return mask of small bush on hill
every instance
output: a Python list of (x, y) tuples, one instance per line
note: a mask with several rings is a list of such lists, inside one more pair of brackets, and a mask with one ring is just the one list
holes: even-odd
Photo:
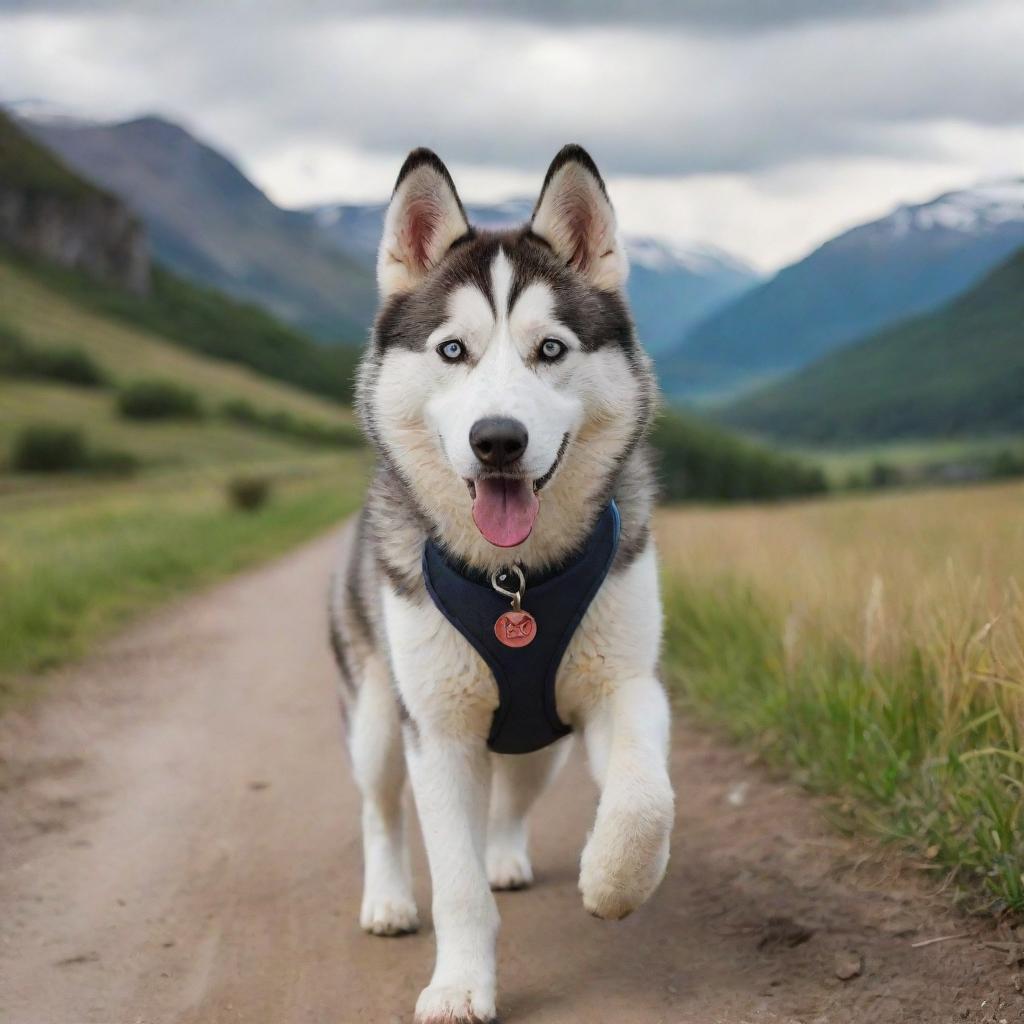
[(35, 375), (52, 379), (84, 387), (104, 387), (108, 382), (107, 377), (87, 352), (78, 349), (66, 348), (54, 350), (36, 350), (33, 356)]
[(271, 482), (267, 477), (250, 476), (234, 478), (228, 482), (228, 494), (231, 504), (237, 509), (248, 512), (255, 511), (265, 505), (271, 494), (272, 487)]
[(286, 411), (266, 411), (258, 409), (246, 400), (238, 399), (225, 402), (221, 407), (221, 412), (227, 418), (239, 424), (264, 430), (311, 444), (348, 448), (361, 446), (364, 441), (356, 425), (332, 425), (297, 417)]
[(10, 460), (11, 467), (14, 471), (33, 473), (53, 473), (86, 469), (88, 464), (88, 452), (82, 432), (77, 429), (45, 424), (24, 427), (14, 439)]
[(118, 398), (118, 409), (123, 417), (141, 420), (152, 420), (200, 417), (202, 411), (198, 397), (194, 391), (169, 380), (152, 379), (134, 382), (123, 389)]
[(1004, 449), (997, 453), (991, 463), (991, 475), (996, 478), (1008, 478), (1024, 476), (1024, 453), (1016, 452), (1008, 449)]
[(827, 481), (821, 469), (764, 447), (747, 442), (715, 427), (676, 413), (665, 413), (658, 418), (652, 437), (652, 443), (658, 456), (660, 481), (664, 498), (669, 501), (692, 500), (727, 501), (776, 499), (822, 493), (827, 490)]
[(48, 349), (32, 346), (10, 329), (0, 326), (0, 374), (26, 378), (51, 379), (82, 387), (104, 387), (108, 382), (106, 375), (91, 357), (84, 351), (72, 348)]
[(10, 457), (10, 467), (14, 472), (35, 473), (87, 472), (112, 476), (125, 476), (134, 473), (139, 468), (139, 461), (133, 454), (115, 449), (91, 449), (81, 430), (53, 424), (35, 424), (23, 428), (14, 439)]

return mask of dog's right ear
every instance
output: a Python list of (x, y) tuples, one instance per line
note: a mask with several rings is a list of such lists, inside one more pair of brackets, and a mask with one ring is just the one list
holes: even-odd
[(430, 149), (420, 148), (411, 152), (402, 166), (386, 216), (377, 262), (378, 285), (383, 298), (412, 290), (441, 259), (455, 241), (469, 232), (470, 227), (450, 174), (440, 159)]

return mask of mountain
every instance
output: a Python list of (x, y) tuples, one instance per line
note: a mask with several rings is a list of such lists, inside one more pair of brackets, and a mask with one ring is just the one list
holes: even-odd
[[(675, 343), (681, 332), (754, 285), (758, 279), (752, 269), (733, 257), (711, 246), (675, 244), (640, 236), (625, 237), (630, 259), (629, 293), (639, 333), (649, 351), (657, 356)], [(368, 269), (374, 265), (386, 204), (327, 204), (310, 208), (309, 212), (327, 239), (341, 251), (361, 261)], [(521, 224), (530, 219), (533, 201), (519, 198), (492, 204), (467, 204), (466, 208), (470, 221), (479, 227), (498, 228)]]
[(990, 434), (1024, 431), (1024, 248), (969, 291), (937, 311), (911, 319), (828, 356), (790, 378), (742, 398), (717, 412), (717, 418), (728, 424), (775, 437), (808, 442), (840, 442), (951, 435)]
[[(171, 345), (240, 366), (342, 404), (350, 401), (357, 350), (347, 345), (322, 345), (254, 305), (241, 303), (218, 292), (187, 281), (150, 260), (144, 227), (118, 198), (84, 180), (0, 111), (0, 271), (18, 283), (5, 289), (0, 328), (10, 328), (15, 317), (15, 297), (33, 282), (46, 292), (45, 308), (27, 307), (26, 324), (45, 338), (61, 328), (53, 322), (53, 306), (58, 295), (109, 324), (140, 330)], [(121, 373), (125, 361), (122, 357), (115, 369)], [(158, 363), (174, 363), (173, 357)]]
[(139, 294), (147, 292), (150, 281), (149, 255), (142, 226), (120, 200), (83, 180), (47, 150), (19, 128), (11, 118), (0, 109), (0, 242), (19, 253), (41, 258), (87, 274), (94, 280), (110, 283)]
[(309, 217), (277, 207), (227, 158), (180, 127), (154, 116), (115, 124), (97, 124), (58, 119), (23, 122), (32, 135), (83, 176), (124, 200), (144, 221), (155, 257), (168, 268), (198, 283), (260, 305), (286, 321), (326, 340), (360, 340), (373, 314), (376, 293), (373, 278), (366, 268), (329, 245)]
[(700, 321), (753, 287), (759, 280), (753, 269), (723, 251), (708, 245), (682, 245), (645, 237), (627, 236), (626, 243), (630, 261), (629, 294), (640, 336), (657, 361), (677, 344), (679, 336)]
[(901, 207), (886, 217), (845, 232), (696, 325), (664, 364), (664, 383), (669, 393), (690, 397), (732, 393), (801, 368), (829, 352), (908, 317), (936, 308), (956, 296), (1024, 245), (1024, 182), (1024, 178), (945, 194), (925, 204)]

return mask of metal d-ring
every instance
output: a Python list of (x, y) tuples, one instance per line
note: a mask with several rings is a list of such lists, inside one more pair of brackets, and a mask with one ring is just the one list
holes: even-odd
[(525, 575), (517, 564), (512, 563), (511, 568), (518, 580), (519, 586), (516, 592), (507, 590), (498, 583), (498, 577), (502, 574), (502, 570), (497, 570), (492, 574), (491, 581), (492, 588), (501, 595), (511, 599), (513, 610), (517, 612), (521, 610), (521, 603), (526, 587)]

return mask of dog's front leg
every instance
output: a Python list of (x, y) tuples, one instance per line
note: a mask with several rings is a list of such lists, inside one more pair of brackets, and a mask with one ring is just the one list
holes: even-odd
[(440, 731), (424, 730), (406, 746), (408, 763), (429, 861), (433, 892), (433, 915), (437, 948), (435, 969), (429, 986), (421, 993), (416, 1006), (416, 1024), (457, 1024), (490, 1021), (495, 1017), (495, 948), (499, 919), (485, 869), (485, 851), (490, 764), (485, 744), (479, 739), (456, 739)]
[(584, 726), (585, 741), (593, 773), (602, 791), (594, 828), (582, 854), (579, 886), (586, 910), (600, 918), (619, 919), (636, 909), (652, 894), (664, 875), (669, 855), (669, 841), (674, 813), (674, 799), (667, 769), (669, 711), (666, 697), (656, 678), (642, 677), (620, 683), (587, 717)]

